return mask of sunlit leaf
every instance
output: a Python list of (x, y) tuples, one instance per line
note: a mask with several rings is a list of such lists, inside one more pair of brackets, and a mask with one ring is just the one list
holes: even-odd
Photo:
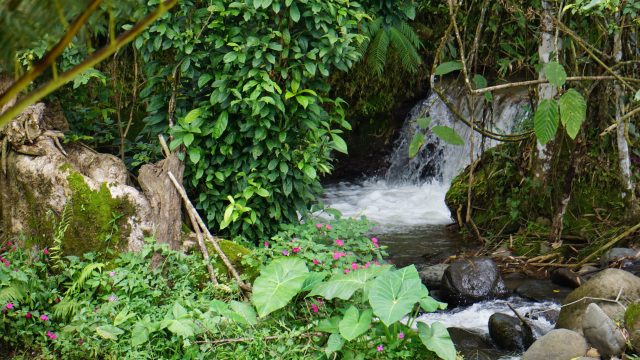
[(465, 141), (457, 134), (453, 128), (446, 126), (434, 126), (431, 130), (437, 137), (450, 144), (454, 145), (463, 146)]
[(251, 299), (258, 312), (259, 317), (263, 317), (274, 311), (286, 306), (297, 293), (301, 290), (308, 273), (308, 269), (303, 260), (296, 258), (283, 257), (272, 261), (271, 263), (261, 270), (260, 275), (255, 281), (253, 288), (253, 295)]
[(557, 62), (553, 61), (546, 64), (544, 68), (545, 75), (551, 84), (557, 87), (562, 87), (566, 82), (567, 75), (565, 71), (563, 66)]
[(565, 126), (568, 135), (573, 139), (576, 137), (586, 117), (587, 104), (584, 98), (579, 92), (574, 89), (570, 89), (562, 95), (559, 100), (559, 107), (561, 123)]
[(558, 128), (559, 120), (558, 107), (556, 101), (551, 99), (544, 99), (539, 104), (534, 116), (534, 131), (538, 140), (543, 146), (554, 138)]
[(434, 75), (438, 75), (438, 76), (447, 74), (452, 72), (455, 71), (461, 70), (463, 67), (461, 62), (459, 61), (449, 61), (451, 62), (446, 62), (439, 65), (436, 69)]
[(422, 322), (418, 322), (418, 333), (422, 342), (429, 350), (434, 352), (439, 357), (444, 360), (456, 360), (456, 350), (448, 332), (445, 326), (439, 322), (435, 322), (430, 326)]

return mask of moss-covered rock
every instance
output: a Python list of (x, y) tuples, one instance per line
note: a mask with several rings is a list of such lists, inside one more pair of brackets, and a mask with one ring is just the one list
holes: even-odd
[[(257, 261), (251, 264), (243, 260), (252, 254), (251, 250), (244, 246), (235, 242), (224, 239), (219, 239), (218, 243), (221, 249), (225, 254), (231, 263), (242, 276), (246, 277), (247, 281), (251, 282), (258, 276), (259, 271), (256, 265)], [(215, 270), (219, 274), (224, 274), (229, 273), (221, 258), (217, 254), (211, 243), (207, 242), (206, 246)]]
[(635, 302), (635, 303), (628, 305), (624, 318), (625, 326), (629, 334), (629, 341), (632, 348), (638, 353), (640, 352), (640, 302)]

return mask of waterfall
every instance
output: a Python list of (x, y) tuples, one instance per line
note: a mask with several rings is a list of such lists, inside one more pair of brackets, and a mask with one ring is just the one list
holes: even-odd
[[(475, 158), (484, 150), (496, 145), (495, 141), (484, 138), (476, 132), (472, 135), (469, 126), (457, 120), (436, 94), (432, 93), (412, 109), (405, 122), (390, 158), (391, 165), (383, 179), (373, 178), (356, 183), (344, 183), (331, 185), (326, 188), (325, 203), (351, 217), (365, 216), (379, 225), (382, 232), (404, 232), (410, 229), (424, 231), (425, 227), (443, 225), (451, 222), (451, 215), (444, 200), (452, 179), (470, 162), (470, 147), (469, 137), (473, 135)], [(485, 102), (481, 96), (475, 96), (475, 118), (487, 128), (496, 133), (510, 133), (518, 123), (528, 115), (527, 91), (496, 93), (492, 102)], [(433, 119), (431, 126), (445, 125), (453, 128), (465, 141), (465, 146), (450, 145), (441, 141), (432, 134), (428, 134), (422, 150), (411, 160), (408, 156), (408, 146), (418, 128), (417, 119), (429, 116)], [(465, 116), (469, 116), (471, 112), (471, 100), (465, 94), (465, 89), (458, 83), (450, 83), (446, 92), (448, 100)]]
[[(466, 166), (470, 163), (470, 139), (473, 135), (474, 151), (474, 158), (478, 157), (482, 151), (497, 145), (497, 141), (484, 137), (476, 131), (472, 133), (470, 127), (458, 120), (436, 93), (432, 92), (427, 98), (419, 103), (411, 110), (401, 130), (400, 136), (390, 157), (390, 165), (384, 179), (391, 184), (437, 182), (446, 185)], [(469, 119), (474, 108), (475, 123), (496, 133), (509, 133), (529, 115), (527, 93), (522, 91), (496, 94), (492, 102), (488, 102), (481, 96), (477, 96), (473, 99), (466, 95), (463, 86), (449, 86), (450, 90), (446, 92), (447, 99), (465, 118)], [(423, 149), (411, 160), (408, 155), (409, 143), (418, 129), (417, 119), (431, 117), (431, 126), (442, 125), (453, 128), (465, 141), (465, 146), (456, 146), (445, 143), (431, 133), (427, 133)]]

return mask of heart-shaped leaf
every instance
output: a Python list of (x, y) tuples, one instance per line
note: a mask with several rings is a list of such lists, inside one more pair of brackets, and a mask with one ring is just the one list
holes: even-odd
[(420, 300), (422, 294), (421, 289), (421, 281), (415, 266), (412, 265), (396, 271), (390, 271), (383, 274), (374, 280), (371, 286), (368, 297), (369, 301), (374, 313), (385, 325), (389, 326), (395, 322), (400, 320), (404, 317), (412, 310), (414, 305)]
[(353, 340), (366, 332), (370, 328), (372, 317), (372, 312), (369, 308), (361, 313), (352, 305), (346, 312), (339, 324), (340, 335), (349, 341)]
[(252, 301), (257, 310), (260, 317), (263, 317), (274, 311), (286, 306), (290, 301), (301, 289), (308, 274), (308, 269), (303, 260), (296, 258), (282, 257), (273, 261), (260, 271), (260, 276), (254, 281)]
[(443, 324), (436, 322), (430, 326), (424, 323), (420, 322), (418, 324), (418, 333), (422, 342), (429, 350), (434, 352), (439, 358), (446, 360), (452, 360), (456, 359), (456, 351), (454, 345), (446, 328)]

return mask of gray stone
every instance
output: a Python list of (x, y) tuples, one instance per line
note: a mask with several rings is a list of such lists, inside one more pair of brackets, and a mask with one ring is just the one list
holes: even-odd
[(638, 257), (639, 251), (628, 248), (613, 248), (609, 250), (602, 256), (601, 255), (600, 264), (603, 267), (607, 267), (610, 263), (621, 260), (627, 258), (634, 258)]
[(441, 282), (441, 291), (443, 298), (450, 306), (467, 305), (481, 301), (496, 298), (507, 297), (510, 293), (500, 275), (498, 268), (494, 261), (486, 257), (476, 257), (478, 258), (463, 259), (455, 261), (446, 269)]
[(576, 288), (580, 286), (584, 283), (580, 276), (569, 269), (563, 268), (559, 268), (551, 273), (550, 280), (555, 284), (572, 288), (572, 289)]
[(430, 290), (435, 288), (439, 288), (444, 273), (446, 269), (449, 265), (447, 264), (438, 264), (434, 265), (428, 266), (420, 270), (419, 274), (423, 284)]
[(611, 320), (597, 304), (591, 302), (588, 306), (583, 319), (583, 332), (585, 337), (590, 344), (597, 349), (602, 356), (609, 357), (622, 354), (625, 348), (625, 338), (620, 329), (616, 327), (615, 323)]
[(582, 326), (583, 316), (589, 303), (597, 303), (600, 307), (612, 320), (617, 321), (623, 318), (624, 312), (624, 308), (615, 302), (596, 300), (594, 298), (614, 300), (621, 294), (619, 301), (625, 306), (636, 299), (640, 298), (640, 279), (629, 272), (617, 269), (606, 269), (596, 275), (584, 284), (570, 293), (565, 300), (556, 324), (556, 328), (563, 328), (572, 330), (582, 334)]
[(493, 349), (494, 347), (490, 340), (486, 336), (479, 332), (468, 329), (455, 327), (451, 327), (447, 329), (451, 339), (453, 342), (457, 350), (466, 349)]
[(522, 352), (526, 350), (535, 340), (531, 327), (527, 324), (523, 324), (518, 318), (500, 313), (494, 313), (489, 319), (488, 327), (491, 338), (498, 347), (505, 350)]
[(572, 289), (566, 287), (553, 284), (551, 282), (544, 280), (529, 279), (524, 281), (516, 288), (515, 293), (520, 296), (527, 299), (540, 302), (545, 301), (552, 301), (560, 303), (568, 295)]
[(573, 331), (564, 329), (557, 329), (551, 331), (533, 343), (529, 349), (522, 355), (522, 360), (547, 360), (551, 359), (558, 360), (568, 360), (584, 356), (588, 349), (587, 343), (583, 336)]

